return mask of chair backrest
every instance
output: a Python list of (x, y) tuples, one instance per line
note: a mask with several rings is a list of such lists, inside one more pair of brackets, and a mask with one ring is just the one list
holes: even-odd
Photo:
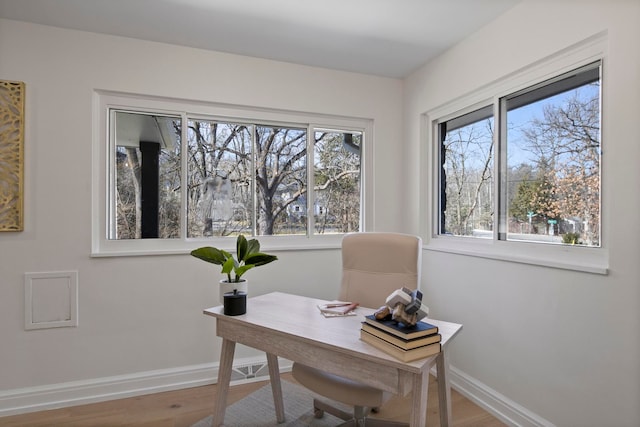
[(406, 234), (381, 232), (363, 232), (347, 234), (342, 240), (342, 264), (343, 272), (339, 300), (358, 302), (362, 307), (377, 308), (383, 305), (388, 295), (398, 288), (405, 287), (416, 290), (420, 284), (422, 242), (420, 237)]

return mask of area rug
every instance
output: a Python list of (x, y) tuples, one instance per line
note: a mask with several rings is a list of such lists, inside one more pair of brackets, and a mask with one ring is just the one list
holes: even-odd
[[(307, 426), (318, 427), (335, 427), (344, 421), (326, 413), (320, 420), (313, 417), (313, 394), (305, 388), (287, 381), (281, 380), (284, 401), (285, 417), (285, 423), (278, 424), (276, 419), (271, 385), (267, 384), (239, 401), (227, 407), (225, 415), (225, 427), (269, 427), (273, 426), (282, 427), (303, 427)], [(212, 415), (191, 426), (193, 427), (211, 427), (212, 421)]]

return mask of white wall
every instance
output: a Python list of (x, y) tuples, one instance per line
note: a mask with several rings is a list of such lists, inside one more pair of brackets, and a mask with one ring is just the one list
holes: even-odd
[[(26, 82), (25, 232), (0, 234), (0, 399), (17, 389), (101, 378), (217, 362), (220, 351), (213, 320), (202, 315), (202, 309), (218, 304), (216, 284), (220, 278), (218, 270), (186, 255), (121, 258), (91, 258), (92, 92), (97, 89), (374, 119), (376, 184), (373, 192), (375, 209), (374, 229), (397, 230), (402, 226), (398, 178), (400, 163), (402, 81), (307, 67), (129, 39), (66, 30), (0, 19), (0, 78)], [(340, 274), (339, 250), (279, 252), (279, 261), (248, 275), (253, 295), (279, 290), (330, 298), (337, 294)], [(79, 271), (79, 327), (24, 331), (23, 273), (74, 270)]]
[[(452, 365), (490, 389), (496, 395), (503, 395), (542, 418), (532, 421), (563, 426), (640, 426), (640, 226), (637, 217), (640, 210), (640, 194), (636, 188), (640, 181), (638, 123), (640, 115), (640, 1), (531, 1), (526, 0), (413, 75), (405, 83), (405, 118), (408, 147), (407, 159), (417, 159), (420, 149), (420, 115), (444, 103), (475, 90), (600, 32), (607, 31), (610, 55), (605, 59), (603, 151), (604, 223), (610, 258), (610, 273), (605, 276), (428, 251), (424, 255), (425, 294), (434, 317), (464, 323), (464, 329), (452, 348)], [(418, 197), (421, 193), (417, 183), (410, 182), (413, 202), (410, 221), (418, 228), (424, 216), (419, 210)], [(412, 161), (413, 172), (418, 176), (418, 161)]]
[[(607, 189), (610, 275), (601, 276), (432, 252), (424, 253), (424, 287), (433, 317), (464, 323), (464, 330), (452, 345), (452, 365), (468, 378), (558, 426), (640, 426), (639, 318), (640, 246), (638, 216), (640, 197), (635, 187), (640, 180), (640, 146), (636, 132), (640, 110), (639, 1), (525, 0), (522, 4), (406, 79), (403, 98), (401, 81), (319, 69), (94, 34), (76, 32), (0, 19), (0, 78), (27, 82), (25, 197), (25, 232), (0, 234), (0, 398), (38, 391), (41, 386), (131, 376), (144, 372), (216, 363), (220, 344), (213, 338), (214, 322), (200, 314), (203, 307), (217, 304), (217, 273), (188, 255), (90, 259), (91, 191), (91, 92), (100, 89), (373, 118), (375, 122), (375, 230), (419, 231), (424, 213), (419, 211), (420, 114), (504, 76), (605, 29), (610, 40), (604, 113), (609, 115), (603, 180)], [(24, 332), (23, 277), (24, 272), (79, 270), (79, 327)], [(249, 276), (255, 294), (279, 290), (331, 298), (337, 291), (339, 255), (338, 251), (279, 252), (280, 260)], [(336, 265), (318, 270), (317, 265)]]

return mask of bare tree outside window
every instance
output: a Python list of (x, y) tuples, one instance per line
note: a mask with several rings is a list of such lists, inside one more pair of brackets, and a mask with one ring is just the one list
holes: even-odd
[(187, 141), (188, 148), (187, 167), (188, 196), (187, 201), (187, 228), (189, 237), (225, 236), (240, 233), (251, 234), (252, 226), (251, 166), (252, 140), (252, 127), (243, 124), (201, 120), (190, 120), (188, 124)]
[[(441, 233), (461, 236), (492, 237), (494, 207), (493, 186), (493, 117), (484, 118), (470, 122), (466, 119), (459, 128), (453, 121), (441, 125), (441, 151), (443, 160), (442, 164), (441, 201)], [(446, 129), (453, 124), (454, 130)]]
[[(112, 208), (115, 212), (115, 221), (110, 233), (112, 239), (141, 239), (143, 234), (143, 224), (146, 218), (152, 218), (157, 224), (155, 237), (168, 239), (180, 237), (180, 226), (181, 169), (180, 165), (181, 149), (180, 139), (181, 129), (181, 118), (118, 111), (113, 114), (116, 129), (115, 164), (115, 181)], [(150, 207), (149, 200), (143, 199), (143, 188), (147, 179), (151, 174), (155, 178), (156, 186), (154, 193), (155, 202)], [(149, 153), (141, 149), (144, 143), (156, 145), (159, 150)], [(158, 167), (153, 167), (154, 162)]]
[[(528, 240), (591, 246), (600, 246), (600, 85), (598, 80), (508, 111), (509, 131), (507, 135), (509, 158), (507, 167), (508, 185), (515, 190), (514, 198), (509, 203), (508, 239)], [(517, 172), (525, 169), (527, 173), (523, 176)]]
[[(439, 184), (439, 234), (596, 247), (601, 245), (601, 209), (600, 76), (599, 61), (496, 100), (500, 127), (495, 136), (492, 104), (438, 123), (440, 175)], [(499, 190), (494, 198), (494, 186)], [(495, 166), (494, 157), (501, 161)], [(495, 234), (496, 224), (501, 232)], [(496, 186), (495, 173), (499, 178)], [(499, 212), (497, 219), (493, 212)]]
[(357, 132), (316, 131), (315, 153), (314, 157), (315, 191), (316, 196), (314, 209), (315, 229), (317, 234), (344, 233), (358, 231), (360, 223), (361, 163), (362, 132)]
[[(255, 155), (257, 215), (256, 235), (306, 234), (307, 228), (307, 219), (305, 215), (294, 217), (287, 215), (287, 208), (297, 202), (299, 206), (302, 201), (301, 197), (307, 193), (307, 178), (306, 164), (307, 156), (307, 130), (303, 129), (256, 126), (256, 142)], [(304, 204), (300, 207), (306, 212)]]
[[(116, 220), (110, 233), (111, 239), (180, 238), (184, 229), (188, 238), (220, 237), (239, 234), (260, 235), (307, 235), (310, 231), (309, 214), (313, 219), (316, 234), (358, 231), (360, 226), (360, 154), (363, 132), (313, 131), (313, 141), (308, 141), (308, 126), (281, 126), (189, 118), (183, 131), (179, 117), (165, 117), (144, 113), (116, 111), (113, 116), (116, 131), (114, 147), (115, 189), (112, 193), (113, 214)], [(313, 158), (315, 187), (309, 195), (308, 163)], [(145, 235), (145, 219), (154, 231)], [(148, 167), (153, 159), (159, 164), (156, 168)], [(151, 146), (150, 155), (144, 152), (146, 146)], [(184, 148), (181, 140), (184, 132), (185, 138)], [(150, 198), (157, 198), (157, 202), (150, 202)]]

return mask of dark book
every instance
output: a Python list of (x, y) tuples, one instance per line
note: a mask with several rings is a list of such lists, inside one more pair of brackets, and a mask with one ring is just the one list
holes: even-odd
[(420, 321), (413, 326), (409, 326), (392, 320), (379, 320), (375, 319), (374, 315), (365, 316), (365, 323), (369, 324), (379, 329), (381, 329), (391, 334), (393, 334), (404, 339), (409, 339), (421, 337), (438, 333), (438, 328), (435, 326), (426, 322)]
[(415, 348), (430, 344), (441, 342), (441, 334), (433, 334), (416, 338), (406, 339), (393, 334), (391, 334), (368, 323), (362, 323), (362, 330), (363, 330), (401, 348), (406, 350)]
[(361, 330), (361, 340), (398, 359), (404, 362), (409, 362), (438, 354), (441, 350), (441, 343), (434, 343), (408, 350), (403, 349), (394, 345), (389, 342), (382, 339), (363, 330)]

